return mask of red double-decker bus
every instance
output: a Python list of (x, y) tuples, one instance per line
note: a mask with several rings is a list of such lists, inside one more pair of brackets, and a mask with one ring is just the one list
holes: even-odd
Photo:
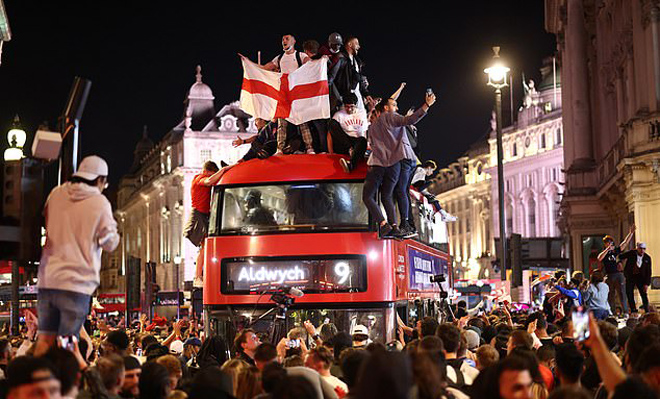
[[(420, 237), (404, 240), (380, 239), (361, 198), (367, 165), (361, 165), (349, 175), (338, 164), (340, 155), (280, 155), (241, 163), (230, 169), (213, 189), (209, 233), (205, 248), (206, 273), (203, 294), (204, 310), (210, 330), (231, 340), (237, 329), (249, 326), (258, 330), (272, 330), (275, 319), (284, 325), (278, 333), (310, 319), (317, 327), (324, 322), (332, 322), (342, 331), (351, 333), (357, 324), (367, 327), (371, 340), (385, 342), (395, 339), (397, 326), (396, 313), (405, 321), (437, 312), (441, 296), (440, 284), (431, 282), (431, 277), (442, 275), (447, 279), (442, 284), (444, 291), (450, 287), (451, 274), (448, 252), (442, 250), (446, 237), (446, 229), (423, 196), (415, 198), (412, 209)], [(292, 304), (284, 293), (292, 286), (305, 293)], [(283, 300), (286, 306), (277, 306)]]

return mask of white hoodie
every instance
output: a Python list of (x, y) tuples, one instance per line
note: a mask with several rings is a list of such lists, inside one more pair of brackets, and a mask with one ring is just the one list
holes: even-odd
[(46, 202), (44, 213), (46, 220), (46, 243), (43, 250), (38, 276), (38, 288), (66, 290), (91, 295), (100, 284), (101, 250), (113, 251), (120, 242), (110, 203), (97, 187), (93, 187), (83, 183), (74, 183), (68, 182), (53, 189)]

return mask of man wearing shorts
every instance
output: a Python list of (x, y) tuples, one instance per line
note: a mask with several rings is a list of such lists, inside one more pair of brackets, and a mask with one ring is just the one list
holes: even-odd
[(83, 159), (77, 171), (68, 182), (53, 189), (46, 202), (44, 211), (46, 232), (46, 242), (44, 246), (38, 273), (38, 301), (39, 333), (35, 355), (42, 355), (55, 343), (56, 337), (77, 337), (89, 312), (91, 296), (100, 284), (101, 250), (113, 251), (119, 243), (119, 236), (109, 200), (101, 193), (107, 186), (108, 167), (106, 162), (98, 156), (90, 156)]

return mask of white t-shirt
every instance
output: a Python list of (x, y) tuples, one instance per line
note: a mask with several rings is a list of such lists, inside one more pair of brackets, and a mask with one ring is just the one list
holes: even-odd
[(301, 67), (309, 58), (304, 52), (300, 52), (295, 51), (289, 54), (285, 53), (280, 57), (279, 55), (275, 57), (272, 61), (273, 64), (278, 65), (278, 58), (280, 58), (279, 62), (280, 72), (283, 73), (289, 74), (299, 68), (297, 59), (296, 58), (296, 52), (300, 55)]
[(338, 378), (332, 375), (328, 376), (322, 376), (323, 379), (327, 382), (335, 389), (338, 387), (344, 392), (347, 393), (349, 392), (347, 385), (341, 380)]
[(369, 124), (365, 110), (358, 109), (352, 114), (350, 114), (343, 108), (334, 114), (333, 119), (339, 123), (344, 132), (353, 137), (364, 137)]
[(416, 168), (412, 179), (411, 184), (415, 184), (417, 182), (421, 181), (425, 181), (426, 177), (426, 170), (423, 168), (419, 167), (417, 168)]

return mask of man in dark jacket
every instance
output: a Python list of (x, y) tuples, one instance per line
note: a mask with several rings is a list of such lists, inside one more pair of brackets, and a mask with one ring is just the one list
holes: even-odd
[(646, 252), (646, 244), (642, 242), (638, 242), (636, 250), (630, 250), (618, 256), (621, 261), (625, 261), (624, 274), (626, 278), (626, 292), (631, 312), (636, 312), (636, 307), (634, 295), (634, 289), (637, 288), (642, 299), (642, 307), (647, 313), (649, 310), (649, 302), (647, 292), (648, 287), (651, 283), (652, 265), (651, 258)]
[(364, 62), (358, 57), (358, 53), (361, 48), (357, 37), (350, 37), (345, 41), (344, 51), (339, 54), (337, 61), (328, 74), (328, 83), (330, 90), (331, 101), (330, 102), (331, 112), (336, 111), (343, 103), (343, 96), (349, 93), (354, 93), (358, 98), (358, 109), (366, 109), (363, 101), (363, 97), (372, 102), (368, 89), (368, 82), (363, 72)]

